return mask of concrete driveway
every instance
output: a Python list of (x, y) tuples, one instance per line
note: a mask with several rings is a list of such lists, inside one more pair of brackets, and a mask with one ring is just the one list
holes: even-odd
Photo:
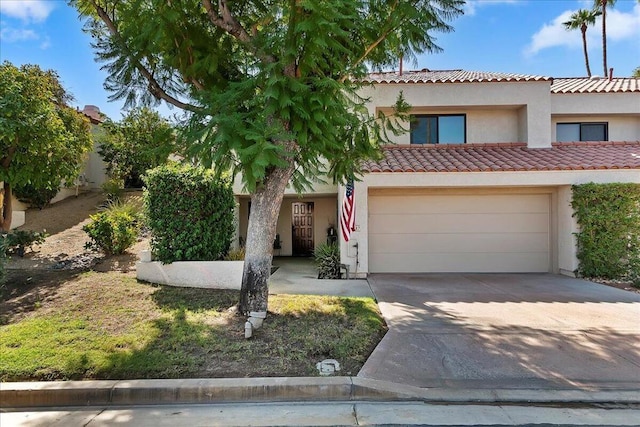
[(423, 387), (537, 389), (640, 390), (640, 295), (585, 281), (551, 274), (374, 274), (368, 279), (390, 329), (357, 376)]

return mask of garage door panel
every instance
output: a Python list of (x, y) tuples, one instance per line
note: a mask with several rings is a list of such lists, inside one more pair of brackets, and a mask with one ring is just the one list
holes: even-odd
[(374, 272), (548, 272), (550, 263), (550, 193), (532, 193), (486, 194), (411, 194), (403, 195), (400, 191), (393, 195), (371, 195), (368, 200), (369, 212), (368, 225), (369, 271)]
[(412, 214), (394, 214), (384, 215), (372, 214), (369, 218), (369, 226), (372, 234), (380, 233), (391, 234), (399, 233), (404, 234), (418, 234), (434, 232), (447, 233), (466, 233), (481, 230), (487, 233), (533, 231), (548, 231), (548, 213), (512, 213), (472, 214), (468, 213), (462, 214), (450, 213), (452, 214), (430, 214), (426, 215)]
[(531, 252), (523, 253), (501, 252), (496, 253), (490, 252), (471, 254), (445, 253), (431, 254), (427, 257), (419, 253), (409, 254), (402, 253), (398, 254), (389, 253), (385, 254), (370, 254), (371, 272), (403, 272), (408, 273), (417, 272), (469, 272), (482, 273), (505, 272), (510, 273), (533, 272), (548, 272), (548, 252)]
[(533, 233), (492, 233), (477, 233), (454, 234), (370, 234), (369, 243), (372, 253), (403, 253), (407, 254), (416, 253), (430, 254), (442, 252), (454, 253), (511, 252), (548, 252), (549, 246), (549, 240), (547, 232)]
[(548, 211), (548, 196), (543, 194), (533, 194), (529, 195), (518, 195), (516, 204), (513, 195), (493, 195), (489, 197), (485, 195), (448, 195), (426, 196), (374, 196), (369, 199), (369, 211), (381, 214), (422, 214), (445, 213), (508, 213), (531, 212), (544, 213)]

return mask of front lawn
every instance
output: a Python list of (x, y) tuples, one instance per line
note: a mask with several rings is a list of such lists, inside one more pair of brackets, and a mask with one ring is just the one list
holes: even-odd
[(271, 296), (267, 323), (250, 341), (244, 338), (244, 317), (237, 316), (234, 307), (239, 295), (234, 291), (178, 288), (138, 283), (132, 276), (116, 272), (91, 272), (57, 278), (52, 271), (49, 282), (22, 290), (19, 286), (2, 293), (0, 325), (0, 381), (161, 378), (202, 378), (318, 375), (315, 364), (326, 358), (338, 359), (342, 366), (341, 375), (356, 375), (386, 329), (375, 302), (369, 298), (353, 298), (286, 295)]

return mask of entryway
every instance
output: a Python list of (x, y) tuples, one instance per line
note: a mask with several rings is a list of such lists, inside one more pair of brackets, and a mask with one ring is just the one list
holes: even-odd
[(314, 248), (314, 235), (313, 231), (314, 227), (314, 202), (294, 202), (291, 204), (292, 210), (292, 256), (312, 256)]

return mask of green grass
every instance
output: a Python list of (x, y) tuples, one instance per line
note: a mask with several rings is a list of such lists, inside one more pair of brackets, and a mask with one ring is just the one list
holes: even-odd
[(270, 296), (269, 315), (264, 327), (250, 340), (244, 339), (244, 317), (237, 316), (233, 308), (238, 299), (237, 291), (177, 288), (142, 284), (119, 273), (91, 273), (71, 278), (57, 287), (54, 293), (34, 307), (21, 307), (20, 313), (12, 317), (10, 312), (5, 325), (0, 326), (0, 381), (41, 380), (221, 377), (299, 376), (317, 375), (315, 363), (327, 358), (337, 359), (343, 366), (342, 375), (355, 375), (383, 335), (386, 328), (374, 301), (369, 298), (350, 298), (286, 295)]

